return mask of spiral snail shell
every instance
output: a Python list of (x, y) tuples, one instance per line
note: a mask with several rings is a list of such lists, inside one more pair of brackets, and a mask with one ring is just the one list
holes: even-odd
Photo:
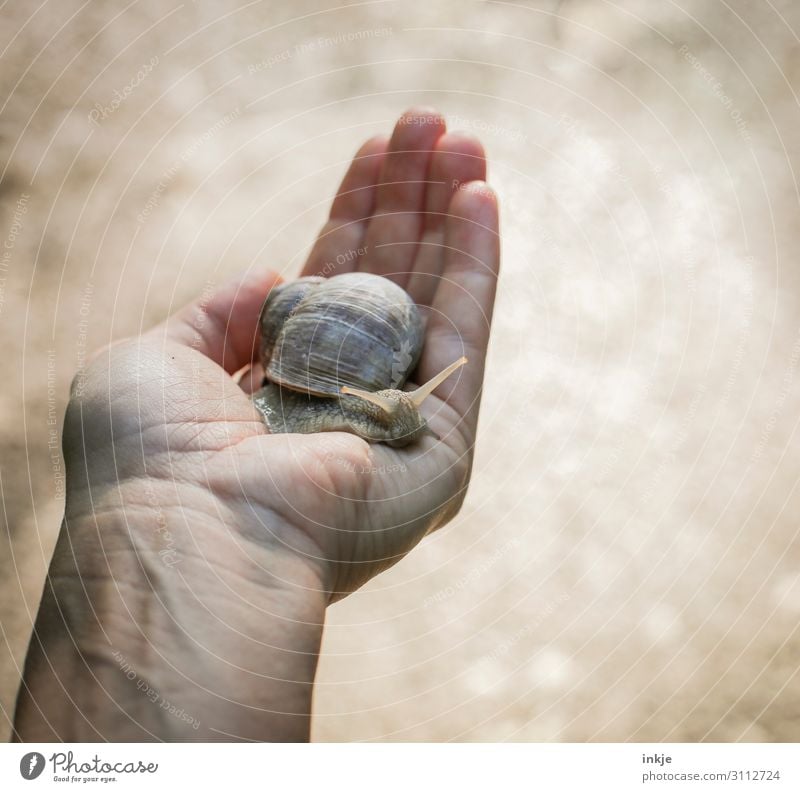
[(435, 388), (467, 360), (462, 357), (420, 388), (406, 392), (401, 389), (420, 358), (424, 336), (423, 320), (411, 297), (400, 287), (386, 278), (366, 273), (347, 273), (330, 278), (306, 277), (273, 289), (266, 300), (260, 316), (261, 358), (267, 382), (252, 398), (272, 433), (297, 432), (348, 431), (372, 442), (384, 442), (396, 447), (408, 445), (430, 430), (418, 407)]

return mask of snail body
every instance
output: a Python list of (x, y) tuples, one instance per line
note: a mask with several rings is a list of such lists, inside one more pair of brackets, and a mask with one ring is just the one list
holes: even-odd
[(372, 442), (385, 442), (393, 446), (405, 446), (430, 431), (419, 409), (421, 403), (445, 378), (467, 361), (461, 358), (416, 391), (402, 391), (402, 387), (417, 364), (422, 351), (424, 328), (417, 306), (403, 289), (385, 278), (365, 273), (349, 273), (329, 278), (302, 278), (272, 290), (265, 303), (260, 317), (261, 355), (267, 382), (252, 398), (271, 431), (308, 433), (328, 431), (348, 431)]

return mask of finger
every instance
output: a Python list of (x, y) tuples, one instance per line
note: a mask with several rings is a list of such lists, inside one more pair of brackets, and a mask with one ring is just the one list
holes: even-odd
[(499, 268), (500, 255), (497, 199), (493, 191), (483, 182), (472, 182), (458, 189), (451, 200), (446, 221), (444, 267), (431, 309), (423, 354), (416, 379), (424, 383), (464, 354), (469, 359), (467, 364), (434, 391), (460, 414), (469, 436), (473, 436), (476, 427), (488, 340)]
[(231, 281), (208, 293), (182, 309), (152, 330), (147, 335), (156, 336), (194, 348), (201, 352), (230, 373), (234, 373), (255, 359), (258, 350), (259, 336), (258, 320), (263, 303), (269, 291), (280, 282), (280, 275), (271, 271), (255, 271)]
[(388, 144), (387, 136), (376, 136), (366, 141), (357, 152), (338, 190), (331, 209), (329, 219), (319, 234), (301, 275), (331, 276), (354, 270), (357, 265), (368, 221), (375, 207), (377, 181)]
[(412, 108), (402, 115), (395, 126), (379, 179), (375, 213), (368, 225), (364, 245), (367, 249), (358, 268), (364, 271), (387, 276), (404, 287), (407, 282), (422, 229), (425, 194), (430, 160), (437, 141), (445, 133), (445, 121), (437, 111), (426, 108)]
[(469, 135), (458, 133), (447, 133), (438, 140), (432, 157), (425, 206), (424, 229), (411, 275), (406, 289), (417, 304), (428, 305), (432, 302), (444, 264), (444, 242), (445, 222), (450, 201), (460, 185), (475, 181), (483, 181), (486, 177), (486, 165), (485, 154), (480, 141)]

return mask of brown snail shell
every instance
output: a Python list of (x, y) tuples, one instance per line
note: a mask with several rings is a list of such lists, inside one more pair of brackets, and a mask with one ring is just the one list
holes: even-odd
[(262, 359), (268, 380), (290, 389), (320, 396), (337, 396), (344, 385), (372, 392), (402, 386), (418, 361), (423, 344), (423, 324), (416, 305), (402, 288), (386, 278), (365, 273), (347, 273), (330, 279), (304, 278), (279, 288), (268, 298), (262, 313), (262, 336), (265, 340)]
[(349, 273), (329, 278), (302, 278), (274, 289), (265, 302), (260, 319), (262, 340), (261, 357), (268, 383), (254, 395), (254, 403), (273, 432), (349, 431), (373, 442), (383, 441), (401, 447), (430, 431), (418, 408), (422, 400), (447, 376), (466, 360), (458, 361), (425, 386), (411, 393), (400, 390), (420, 358), (425, 331), (419, 311), (410, 296), (399, 286), (385, 278), (367, 273)]

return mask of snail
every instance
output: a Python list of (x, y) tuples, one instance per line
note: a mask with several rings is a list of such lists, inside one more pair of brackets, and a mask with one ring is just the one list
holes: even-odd
[(349, 431), (371, 442), (384, 442), (396, 448), (412, 443), (431, 431), (418, 408), (436, 387), (467, 361), (463, 356), (416, 390), (402, 391), (402, 386), (416, 366), (422, 350), (425, 329), (418, 308), (404, 289), (384, 277), (365, 273), (347, 273), (329, 278), (305, 277), (273, 289), (265, 301), (259, 321), (261, 336), (261, 359), (265, 372), (265, 385), (253, 394), (253, 402), (272, 433), (309, 433), (329, 431)]

